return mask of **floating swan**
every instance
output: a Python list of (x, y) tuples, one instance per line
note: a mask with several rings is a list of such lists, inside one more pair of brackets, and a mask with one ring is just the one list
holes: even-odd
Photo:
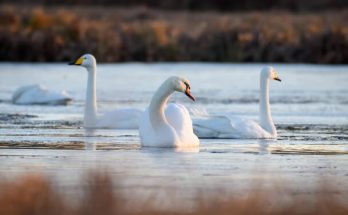
[(138, 129), (139, 118), (143, 112), (137, 109), (121, 109), (108, 112), (99, 118), (98, 119), (97, 112), (96, 84), (96, 60), (93, 55), (89, 54), (85, 54), (78, 59), (69, 65), (77, 65), (85, 67), (88, 72), (88, 79), (87, 86), (86, 101), (84, 115), (84, 127), (89, 128), (104, 128), (127, 129)]
[(195, 100), (193, 96), (191, 95), (189, 82), (187, 79), (178, 77), (170, 77), (162, 84), (154, 95), (149, 106), (144, 112), (139, 124), (139, 130), (142, 146), (155, 147), (174, 147), (178, 148), (191, 147), (195, 147), (199, 146), (199, 138), (193, 133), (192, 122), (188, 110), (183, 105), (171, 103), (167, 105), (167, 102), (171, 94), (176, 91), (185, 93), (190, 99)]
[(46, 86), (36, 84), (38, 85), (33, 85), (25, 86), (18, 88), (14, 93), (12, 97), (12, 102), (13, 104), (22, 105), (66, 105), (73, 100), (71, 98), (66, 91), (64, 91), (58, 92), (49, 90)]
[(272, 139), (277, 137), (277, 131), (272, 119), (269, 101), (269, 80), (274, 80), (281, 81), (278, 76), (277, 72), (271, 67), (266, 67), (261, 70), (260, 76), (260, 89), (259, 114), (260, 124), (252, 120), (243, 119), (235, 116), (209, 116), (202, 118), (193, 119), (193, 123), (194, 131), (197, 136), (201, 138), (239, 138), (237, 139), (257, 138)]

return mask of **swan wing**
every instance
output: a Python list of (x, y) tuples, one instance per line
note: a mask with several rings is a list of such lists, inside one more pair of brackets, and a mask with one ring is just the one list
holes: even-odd
[(222, 116), (211, 116), (200, 118), (193, 119), (193, 128), (196, 135), (200, 138), (216, 138), (239, 139), (272, 138), (270, 134), (263, 129), (258, 123), (252, 120), (247, 119), (231, 115), (224, 115)]
[(199, 145), (199, 141), (197, 136), (194, 134), (192, 125), (192, 121), (189, 112), (186, 108), (186, 107), (180, 104), (173, 103), (169, 103), (166, 108), (165, 111), (165, 116), (169, 124), (173, 127), (176, 132), (176, 133), (183, 143), (190, 145)]
[(104, 113), (100, 118), (97, 123), (97, 127), (100, 128), (105, 128), (124, 129), (138, 129), (139, 125), (139, 121), (143, 111), (142, 111), (138, 109), (128, 108), (130, 109), (120, 109)]
[(181, 104), (169, 103), (166, 108), (165, 111), (165, 115), (168, 122), (175, 130), (179, 133), (183, 132), (187, 130), (192, 130), (192, 123), (190, 115), (187, 109), (182, 105)]
[(239, 117), (237, 116), (227, 116), (229, 119), (232, 127), (236, 129), (240, 135), (239, 139), (240, 138), (247, 139), (264, 139), (273, 138), (272, 135), (261, 127), (260, 124), (253, 120), (248, 119)]
[(237, 129), (233, 127), (229, 118), (225, 116), (210, 116), (202, 118), (197, 118), (193, 119), (193, 128), (196, 135), (200, 138), (239, 138), (241, 137), (240, 133)]

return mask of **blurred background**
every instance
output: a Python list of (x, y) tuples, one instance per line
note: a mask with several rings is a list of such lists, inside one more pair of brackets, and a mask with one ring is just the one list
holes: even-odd
[(151, 62), (201, 61), (220, 62), (275, 62), (298, 63), (348, 64), (348, 0), (317, 0), (313, 1), (293, 0), (247, 0), (241, 1), (231, 0), (46, 0), (0, 0), (0, 61), (53, 62), (69, 61), (86, 52), (93, 53), (100, 62), (128, 62), (132, 61)]

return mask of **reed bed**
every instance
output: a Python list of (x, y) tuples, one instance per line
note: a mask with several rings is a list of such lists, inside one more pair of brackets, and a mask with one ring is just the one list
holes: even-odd
[(30, 6), (0, 5), (0, 61), (56, 62), (69, 61), (86, 52), (93, 53), (100, 62), (117, 62), (140, 61), (146, 62), (163, 61), (202, 61), (225, 62), (296, 62), (339, 64), (348, 63), (348, 11), (344, 10), (297, 13), (285, 11), (243, 12), (203, 12), (163, 11), (141, 7), (129, 8), (95, 6), (77, 7), (48, 6), (44, 7)]

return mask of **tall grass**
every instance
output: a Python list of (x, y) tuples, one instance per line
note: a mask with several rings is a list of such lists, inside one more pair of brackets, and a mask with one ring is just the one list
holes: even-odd
[[(240, 214), (335, 214), (348, 214), (348, 208), (344, 197), (340, 199), (340, 193), (335, 192), (331, 192), (330, 188), (334, 184), (325, 184), (316, 192), (309, 195), (299, 195), (299, 193), (284, 192), (276, 186), (268, 190), (263, 190), (256, 186), (251, 191), (246, 197), (230, 197), (224, 198), (214, 195), (206, 195), (202, 190), (193, 200), (195, 205), (192, 210), (187, 211), (171, 209), (169, 210), (159, 210), (150, 196), (145, 205), (137, 204), (136, 197), (133, 193), (125, 194), (121, 188), (122, 180), (118, 179), (113, 181), (110, 177), (104, 174), (91, 174), (82, 179), (80, 184), (83, 188), (81, 198), (75, 204), (70, 203), (71, 197), (64, 195), (46, 177), (38, 175), (29, 175), (20, 177), (15, 180), (0, 183), (0, 214), (13, 215), (49, 215), (53, 214), (76, 215), (82, 215), (97, 214), (110, 215), (114, 214), (131, 215), (182, 214), (198, 215), (213, 214), (219, 215)], [(129, 198), (133, 202), (131, 207), (129, 207)], [(166, 197), (170, 200), (170, 195)]]
[(99, 61), (109, 62), (132, 61), (207, 61), (230, 62), (294, 62), (327, 63), (337, 64), (342, 63), (348, 63), (348, 10), (311, 13), (291, 13), (282, 11), (264, 12), (232, 13), (197, 12), (193, 13), (181, 12), (160, 11), (143, 8), (85, 7), (38, 7), (0, 6), (0, 61), (68, 61), (86, 52), (94, 53)]

